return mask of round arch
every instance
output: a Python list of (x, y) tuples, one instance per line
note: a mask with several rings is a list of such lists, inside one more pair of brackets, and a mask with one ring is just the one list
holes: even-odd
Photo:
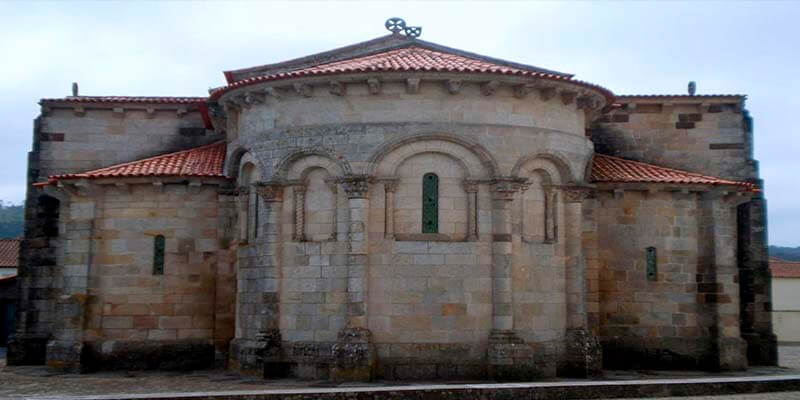
[(351, 167), (344, 157), (336, 155), (333, 151), (320, 148), (306, 148), (286, 154), (278, 163), (274, 175), (274, 179), (278, 180), (297, 179), (301, 179), (307, 169), (297, 163), (299, 162), (306, 161), (306, 167), (320, 167), (326, 169), (333, 175), (343, 176), (352, 174)]
[(512, 169), (511, 176), (519, 176), (523, 169), (531, 164), (541, 164), (542, 169), (549, 172), (547, 173), (553, 176), (553, 171), (548, 171), (547, 165), (554, 167), (558, 175), (549, 177), (561, 184), (571, 184), (577, 181), (575, 176), (570, 169), (568, 161), (562, 156), (554, 153), (537, 153), (521, 157)]
[(374, 176), (394, 170), (402, 161), (415, 154), (426, 152), (440, 153), (452, 157), (461, 163), (471, 178), (490, 178), (496, 176), (498, 170), (497, 163), (489, 152), (480, 144), (457, 135), (442, 133), (427, 133), (408, 136), (386, 143), (377, 149), (368, 160), (367, 175)]

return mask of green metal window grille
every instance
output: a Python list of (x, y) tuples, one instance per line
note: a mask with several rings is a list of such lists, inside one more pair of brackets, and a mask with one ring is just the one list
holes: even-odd
[(427, 173), (423, 176), (422, 205), (422, 233), (438, 233), (438, 176), (433, 173)]
[(657, 255), (655, 247), (647, 247), (646, 250), (647, 275), (647, 279), (653, 281), (657, 280)]
[(163, 275), (164, 269), (165, 243), (165, 237), (162, 235), (157, 235), (154, 239), (154, 250), (153, 273), (155, 275)]

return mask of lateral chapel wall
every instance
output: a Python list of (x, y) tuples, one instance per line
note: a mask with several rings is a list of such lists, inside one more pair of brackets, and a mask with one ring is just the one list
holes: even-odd
[[(58, 265), (62, 265), (57, 259), (63, 251), (60, 247), (63, 237), (43, 234), (43, 228), (48, 224), (45, 205), (57, 201), (31, 186), (56, 174), (76, 173), (197, 146), (219, 139), (216, 134), (206, 130), (197, 108), (178, 106), (151, 105), (149, 110), (141, 104), (116, 104), (112, 106), (88, 104), (43, 104), (42, 113), (34, 122), (32, 150), (29, 154), (27, 184), (25, 225), (26, 237), (21, 244), (20, 287), (22, 295), (20, 317), (18, 321), (18, 349), (11, 352), (10, 363), (44, 363), (45, 352), (40, 350), (49, 336), (53, 334), (53, 324), (59, 320), (53, 316), (57, 305), (54, 301), (63, 291)], [(54, 207), (63, 209), (63, 203)], [(63, 227), (60, 234), (65, 234)]]
[[(82, 338), (85, 349), (81, 362), (83, 369), (104, 368), (206, 368), (214, 364), (215, 352), (227, 352), (227, 343), (233, 336), (235, 296), (235, 270), (225, 246), (229, 239), (231, 225), (216, 186), (191, 187), (184, 184), (165, 184), (162, 189), (147, 183), (118, 188), (113, 186), (98, 187), (93, 236), (82, 240), (68, 242), (67, 247), (82, 245), (78, 242), (89, 242), (92, 262), (88, 267), (66, 265), (65, 276), (88, 274), (88, 297), (84, 314), (85, 322)], [(165, 239), (163, 271), (158, 271), (154, 256), (158, 234)]]

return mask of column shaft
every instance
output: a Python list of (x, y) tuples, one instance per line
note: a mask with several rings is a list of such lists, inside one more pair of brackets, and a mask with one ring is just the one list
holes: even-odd
[(348, 197), (350, 215), (348, 237), (350, 246), (348, 266), (348, 295), (347, 328), (367, 328), (368, 264), (368, 217), (369, 213), (368, 182), (367, 178), (363, 176), (353, 176), (344, 179), (342, 183)]

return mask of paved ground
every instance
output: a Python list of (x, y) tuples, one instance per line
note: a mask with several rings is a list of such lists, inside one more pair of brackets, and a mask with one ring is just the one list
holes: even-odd
[[(5, 349), (0, 348), (0, 399), (18, 399), (36, 396), (68, 396), (116, 393), (136, 394), (141, 393), (207, 391), (226, 391), (326, 387), (337, 386), (328, 382), (287, 380), (265, 381), (260, 379), (246, 378), (220, 371), (197, 371), (189, 373), (149, 372), (129, 372), (99, 373), (83, 375), (73, 374), (56, 374), (40, 366), (30, 367), (5, 367)], [(800, 392), (786, 392), (751, 395), (662, 398), (673, 400), (752, 400), (773, 399), (777, 400), (800, 399)], [(688, 378), (706, 376), (699, 372), (638, 373), (627, 371), (609, 372), (609, 377), (613, 379), (674, 378)], [(781, 347), (780, 352), (780, 361), (783, 366), (800, 370), (800, 347)], [(793, 372), (784, 369), (766, 368), (750, 372), (758, 375)], [(378, 382), (371, 384), (361, 384), (357, 386), (380, 386), (388, 384)]]

